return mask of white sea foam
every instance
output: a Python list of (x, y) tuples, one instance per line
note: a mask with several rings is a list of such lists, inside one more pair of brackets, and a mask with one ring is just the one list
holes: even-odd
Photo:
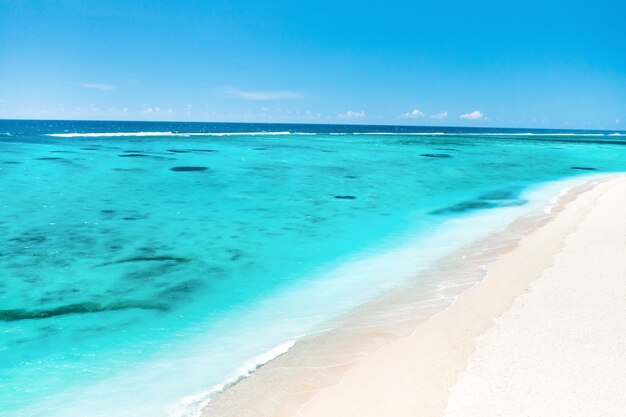
[(67, 138), (78, 137), (131, 137), (154, 136), (171, 136), (175, 134), (172, 132), (110, 132), (108, 133), (61, 133), (47, 134), (46, 136)]
[(533, 133), (529, 132), (523, 133), (503, 133), (505, 132), (494, 133), (488, 132), (490, 133), (457, 133), (452, 135), (469, 136), (546, 136), (550, 137), (569, 136), (607, 136), (602, 133)]
[[(172, 351), (167, 355), (121, 372), (112, 378), (103, 380), (94, 384), (73, 388), (55, 396), (50, 396), (41, 402), (25, 408), (16, 417), (36, 416), (57, 417), (81, 417), (87, 415), (94, 417), (134, 417), (138, 416), (187, 417), (198, 417), (205, 406), (210, 402), (214, 395), (247, 377), (260, 367), (289, 351), (304, 334), (296, 333), (292, 337), (256, 356), (251, 355), (239, 362), (241, 365), (230, 372), (224, 374), (222, 381), (202, 391), (202, 382), (210, 378), (210, 373), (220, 366), (219, 359), (208, 366), (206, 362), (214, 359), (210, 351), (211, 341), (217, 340), (213, 336), (202, 338), (201, 345), (188, 345), (180, 351)], [(229, 351), (245, 350), (250, 351), (255, 349), (247, 344), (243, 346), (231, 345)], [(194, 394), (186, 394), (192, 389), (199, 390)], [(232, 329), (233, 335), (237, 336), (237, 329)], [(223, 342), (228, 338), (216, 338)]]
[(168, 132), (114, 132), (92, 133), (59, 133), (47, 134), (46, 136), (67, 138), (82, 137), (180, 137), (203, 136), (252, 136), (283, 135), (291, 135), (292, 133), (288, 131), (272, 132), (211, 132), (207, 133), (201, 132)]
[(211, 400), (213, 395), (220, 392), (244, 378), (248, 377), (254, 371), (265, 364), (290, 350), (295, 345), (295, 340), (291, 340), (281, 344), (258, 356), (251, 359), (235, 370), (225, 381), (206, 390), (183, 398), (168, 410), (168, 417), (197, 417), (201, 415), (202, 410)]
[(456, 135), (452, 133), (436, 132), (355, 132), (354, 135), (388, 135), (411, 136), (426, 136), (447, 135)]
[[(581, 178), (575, 178), (570, 180), (563, 180), (559, 183), (562, 187), (560, 191), (554, 197), (550, 199), (548, 203), (544, 209), (544, 213), (548, 214), (552, 214), (557, 205), (561, 198), (567, 194), (571, 189), (581, 184)], [(590, 180), (597, 175), (591, 174), (583, 177)]]
[[(596, 136), (622, 136), (619, 134), (589, 133), (535, 133), (529, 132), (517, 133), (495, 132), (472, 133), (468, 132), (390, 132), (356, 132), (352, 135), (380, 135), (403, 136), (469, 136), (473, 137), (488, 136), (500, 137), (523, 136), (562, 137), (560, 136), (569, 137), (577, 136), (581, 137)], [(332, 135), (341, 134), (339, 133), (329, 133)]]
[(530, 132), (520, 133), (491, 132), (479, 133), (413, 132), (360, 132), (348, 133), (336, 132), (324, 133), (279, 131), (259, 132), (180, 132), (162, 131), (160, 132), (112, 132), (90, 133), (56, 133), (46, 134), (46, 136), (65, 138), (74, 138), (83, 137), (87, 138), (110, 137), (183, 137), (206, 136), (272, 136), (291, 135), (298, 136), (333, 135), (368, 135), (391, 136), (485, 136), (503, 137), (520, 136), (568, 137), (581, 136), (585, 137), (594, 136), (624, 136), (619, 133), (606, 134), (602, 133), (534, 133)]
[(303, 134), (301, 133), (294, 133), (287, 131), (277, 131), (275, 132), (231, 132), (209, 133), (192, 133), (188, 134), (180, 133), (181, 136), (187, 135), (192, 136), (265, 136), (282, 135)]

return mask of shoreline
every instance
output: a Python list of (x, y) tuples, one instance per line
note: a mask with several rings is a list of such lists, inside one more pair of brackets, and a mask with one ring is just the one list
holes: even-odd
[[(603, 185), (611, 185), (617, 178), (574, 196), (566, 196), (555, 218), (526, 235), (519, 244), (487, 266), (487, 276), (460, 296), (452, 307), (436, 315), (419, 326), (411, 336), (397, 341), (372, 355), (368, 359), (357, 364), (345, 374), (341, 383), (321, 392), (301, 407), (298, 417), (355, 415), (366, 416), (411, 416), (417, 412), (423, 417), (438, 417), (444, 415), (449, 399), (450, 390), (464, 373), (468, 362), (474, 353), (476, 339), (492, 328), (511, 307), (518, 297), (528, 293), (530, 287), (544, 272), (553, 266), (553, 260), (558, 254), (563, 243), (578, 227), (587, 214), (594, 209), (596, 200), (604, 190)], [(507, 385), (506, 381), (496, 380), (480, 386), (481, 393), (471, 399), (482, 402), (488, 410), (492, 401), (491, 391), (500, 384)], [(461, 405), (445, 415), (462, 416), (466, 402), (460, 401)], [(499, 415), (535, 415), (513, 413), (508, 410)], [(354, 398), (362, 398), (366, 401), (356, 402)], [(548, 321), (552, 317), (540, 317)], [(538, 323), (528, 323), (533, 327)]]
[[(574, 417), (611, 416), (621, 415), (626, 405), (626, 333), (626, 260), (623, 255), (626, 244), (626, 219), (621, 215), (626, 209), (626, 177), (622, 176), (599, 186), (594, 190), (579, 197), (551, 229), (569, 228), (555, 253), (540, 253), (537, 243), (546, 242), (548, 230), (534, 236), (535, 242), (527, 242), (516, 255), (519, 261), (524, 251), (533, 251), (540, 263), (548, 265), (495, 321), (487, 331), (475, 338), (473, 352), (448, 394), (443, 417), (528, 416), (565, 415)], [(494, 265), (492, 273), (496, 279), (504, 273)], [(489, 392), (490, 401), (485, 401), (481, 392)], [(511, 254), (507, 260), (509, 267), (515, 260)]]
[[(337, 320), (331, 328), (298, 341), (291, 350), (257, 369), (251, 376), (240, 380), (214, 396), (201, 413), (203, 417), (236, 415), (241, 416), (289, 416), (297, 414), (304, 407), (304, 416), (312, 403), (332, 390), (361, 364), (391, 345), (409, 337), (418, 329), (456, 304), (460, 298), (484, 279), (486, 272), (485, 265), (495, 262), (500, 256), (516, 247), (522, 239), (549, 223), (564, 206), (599, 183), (604, 182), (616, 176), (611, 174), (588, 177), (566, 188), (540, 211), (523, 214), (504, 229), (457, 251), (444, 262), (436, 265), (424, 274), (427, 279), (382, 296), (361, 306)], [(440, 282), (458, 283), (448, 288), (436, 288)], [(429, 292), (423, 291), (428, 285), (432, 285)], [(332, 410), (325, 410), (321, 415)]]

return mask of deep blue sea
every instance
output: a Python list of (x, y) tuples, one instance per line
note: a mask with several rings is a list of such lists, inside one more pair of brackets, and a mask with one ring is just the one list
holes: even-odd
[[(588, 174), (626, 171), (626, 134), (617, 132), (378, 126), (82, 121), (0, 121), (0, 362), (0, 416), (191, 416), (196, 411), (184, 408), (186, 396), (213, 390), (284, 350), (301, 338), (366, 301), (404, 284), (392, 274), (362, 274), (348, 278), (332, 271), (410, 240), (420, 241), (420, 259), (434, 263), (446, 250), (429, 250), (428, 240), (462, 217), (492, 214), (495, 221), (532, 205), (531, 191), (550, 183)], [(449, 242), (450, 249), (482, 235), (471, 227)]]

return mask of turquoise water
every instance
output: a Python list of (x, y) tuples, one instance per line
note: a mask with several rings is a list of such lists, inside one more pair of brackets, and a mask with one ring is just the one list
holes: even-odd
[(285, 349), (291, 341), (394, 284), (393, 279), (365, 276), (348, 284), (327, 274), (347, 261), (366, 256), (412, 237), (427, 239), (451, 219), (505, 207), (522, 207), (528, 203), (523, 193), (529, 187), (582, 174), (626, 171), (625, 136), (609, 132), (510, 131), (373, 127), (104, 122), (58, 122), (0, 121), (0, 235), (4, 239), (0, 257), (0, 415), (22, 416), (81, 415), (184, 415), (181, 398), (221, 385), (268, 351)]

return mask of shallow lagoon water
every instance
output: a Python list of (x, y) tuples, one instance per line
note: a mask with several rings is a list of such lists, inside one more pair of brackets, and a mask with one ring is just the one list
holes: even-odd
[[(308, 332), (343, 312), (401, 282), (369, 275), (349, 282), (328, 278), (328, 272), (350, 260), (371, 256), (408, 239), (427, 240), (454, 218), (528, 204), (523, 192), (531, 186), (583, 174), (622, 171), (626, 169), (626, 140), (609, 132), (469, 131), (374, 127), (95, 122), (0, 122), (0, 234), (3, 238), (0, 274), (0, 415), (121, 415), (185, 413), (175, 406), (182, 397), (224, 383), (249, 361)], [(315, 299), (318, 303), (299, 303), (293, 295)], [(188, 375), (187, 382), (167, 380), (169, 376)]]

